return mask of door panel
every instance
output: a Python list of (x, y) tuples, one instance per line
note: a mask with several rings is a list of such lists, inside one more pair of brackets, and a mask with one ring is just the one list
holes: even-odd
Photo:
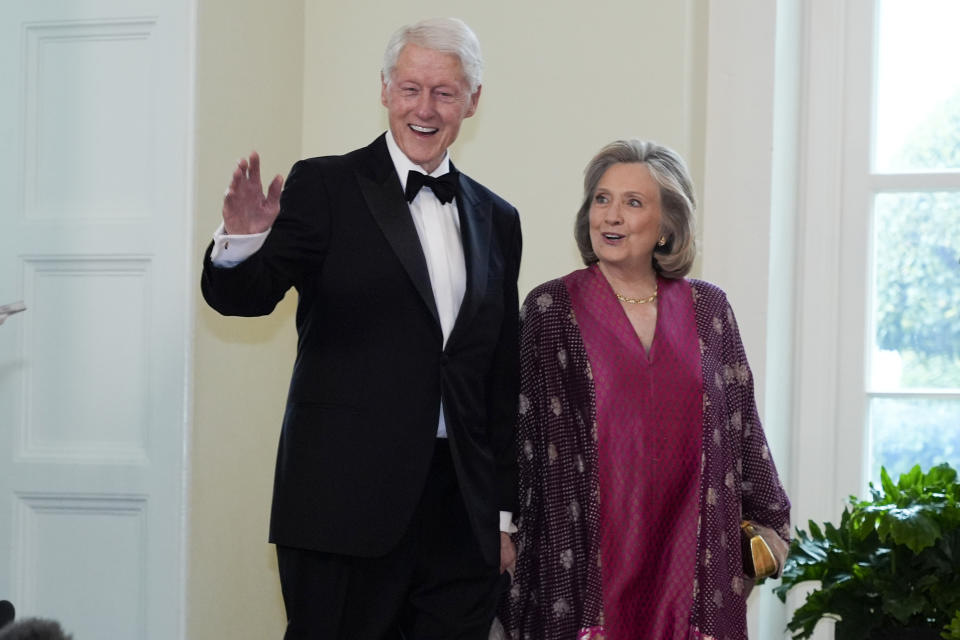
[(82, 3), (17, 1), (0, 3), (0, 76), (14, 79), (0, 96), (0, 304), (23, 299), (28, 309), (0, 325), (0, 597), (14, 602), (19, 616), (56, 618), (76, 638), (177, 638), (183, 636), (184, 548), (184, 485), (189, 322), (192, 312), (190, 216), (193, 0), (90, 0)]

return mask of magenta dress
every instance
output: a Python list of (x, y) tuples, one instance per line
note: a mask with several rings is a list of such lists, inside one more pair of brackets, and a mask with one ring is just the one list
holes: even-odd
[(645, 638), (685, 640), (688, 636), (695, 563), (702, 399), (700, 359), (690, 284), (683, 280), (659, 279), (657, 325), (648, 353), (602, 273), (596, 266), (564, 277), (592, 369), (596, 396), (602, 584), (606, 637), (610, 640)]
[(596, 265), (542, 284), (529, 293), (521, 309), (521, 393), (518, 406), (519, 494), (516, 574), (498, 614), (512, 640), (746, 640), (746, 598), (752, 580), (743, 574), (738, 527), (743, 517), (773, 529), (789, 541), (789, 502), (779, 479), (757, 414), (752, 378), (732, 309), (720, 288), (699, 280), (659, 280), (658, 320), (649, 354), (643, 349), (622, 308)]

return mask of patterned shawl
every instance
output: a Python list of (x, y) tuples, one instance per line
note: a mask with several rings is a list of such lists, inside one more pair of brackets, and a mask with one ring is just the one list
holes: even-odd
[[(575, 640), (583, 630), (602, 624), (603, 610), (599, 555), (600, 551), (595, 396), (590, 365), (565, 285), (558, 278), (532, 290), (521, 309), (521, 390), (518, 426), (520, 477), (520, 508), (517, 518), (518, 559), (515, 580), (500, 612), (508, 637), (517, 640)], [(756, 409), (753, 382), (733, 313), (722, 290), (707, 282), (690, 280), (700, 346), (704, 399), (696, 578), (691, 588), (690, 640), (746, 640), (746, 599), (750, 580), (742, 570), (739, 523), (746, 518), (771, 528), (789, 541), (789, 502), (776, 473)]]

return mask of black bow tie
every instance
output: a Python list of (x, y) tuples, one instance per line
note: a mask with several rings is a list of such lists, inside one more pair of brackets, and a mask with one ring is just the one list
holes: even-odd
[(410, 170), (408, 174), (405, 193), (406, 200), (411, 203), (423, 186), (429, 187), (440, 202), (444, 204), (452, 201), (456, 196), (459, 190), (458, 172), (452, 171), (439, 177), (434, 177), (415, 171)]

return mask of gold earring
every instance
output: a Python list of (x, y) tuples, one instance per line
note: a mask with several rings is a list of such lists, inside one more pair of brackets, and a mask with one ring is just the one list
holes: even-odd
[(661, 236), (658, 241), (657, 245), (661, 247), (665, 246), (666, 242), (666, 238), (663, 236)]

